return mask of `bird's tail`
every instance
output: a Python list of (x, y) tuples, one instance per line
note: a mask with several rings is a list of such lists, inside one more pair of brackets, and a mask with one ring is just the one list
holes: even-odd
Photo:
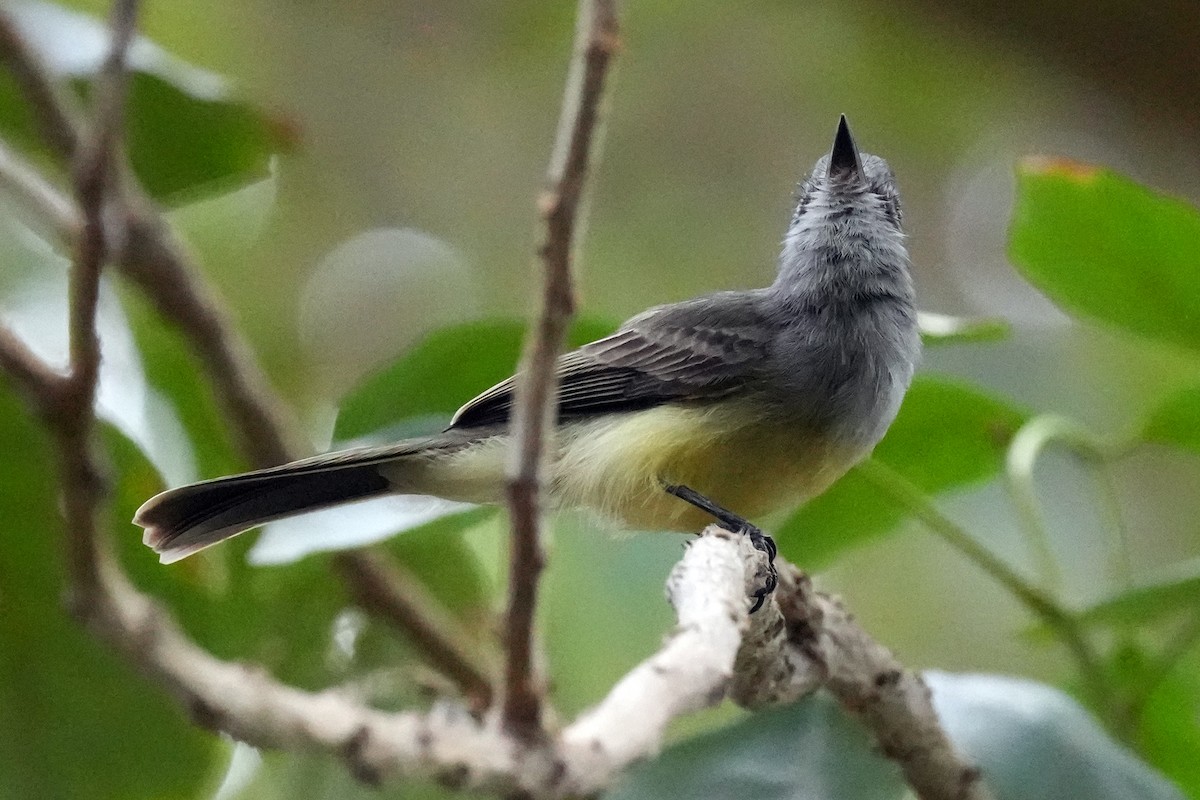
[(160, 554), (162, 563), (171, 563), (263, 523), (319, 509), (394, 492), (418, 489), (397, 485), (397, 476), (412, 471), (397, 468), (410, 460), (419, 467), (424, 455), (432, 455), (455, 443), (424, 439), (401, 442), (393, 445), (340, 451), (258, 471), (201, 482), (165, 491), (144, 503), (135, 514), (134, 523), (145, 528), (143, 542)]

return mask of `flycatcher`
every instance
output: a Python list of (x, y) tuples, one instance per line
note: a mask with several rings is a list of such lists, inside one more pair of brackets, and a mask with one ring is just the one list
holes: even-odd
[[(698, 531), (714, 516), (758, 533), (740, 520), (799, 503), (821, 492), (871, 451), (895, 417), (921, 352), (895, 178), (884, 160), (858, 152), (843, 116), (832, 148), (800, 185), (774, 282), (766, 288), (723, 292), (651, 309), (627, 321), (617, 332), (559, 357), (558, 425), (547, 455), (546, 492), (552, 506), (590, 508), (624, 526), (640, 530)], [(514, 380), (509, 378), (465, 404), (440, 435), (331, 453), (272, 468), (171, 489), (149, 500), (136, 512), (135, 523), (145, 528), (144, 540), (167, 564), (265, 522), (339, 504), (392, 493), (426, 495), (484, 504), (502, 503)]]

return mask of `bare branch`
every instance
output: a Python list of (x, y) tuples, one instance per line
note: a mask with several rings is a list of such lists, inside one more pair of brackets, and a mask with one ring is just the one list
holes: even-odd
[(114, 181), (117, 147), (123, 121), (126, 81), (125, 60), (128, 47), (132, 39), (137, 8), (137, 0), (118, 0), (114, 3), (111, 22), (112, 45), (96, 84), (96, 100), (90, 131), (75, 153), (74, 179), (75, 189), (83, 224), (77, 242), (70, 289), (70, 376), (77, 399), (77, 411), (81, 417), (89, 417), (100, 359), (100, 349), (95, 327), (100, 272), (108, 251), (108, 233), (105, 217), (105, 205)]
[(920, 675), (905, 668), (892, 654), (858, 625), (839, 599), (815, 592), (807, 578), (790, 564), (777, 562), (781, 582), (775, 593), (794, 645), (812, 659), (825, 675), (825, 687), (874, 734), (883, 754), (897, 762), (917, 796), (925, 800), (990, 800), (991, 794), (984, 784), (978, 768), (961, 759), (941, 727), (927, 687)]
[(215, 395), (236, 434), (235, 439), (248, 460), (256, 467), (272, 466), (306, 455), (309, 449), (292, 415), (274, 390), (247, 343), (238, 332), (216, 291), (200, 277), (200, 272), (185, 244), (176, 236), (150, 200), (135, 187), (127, 186), (119, 203), (127, 226), (125, 245), (117, 257), (120, 270), (142, 290), (165, 321), (182, 331), (205, 369)]
[(12, 74), (28, 101), (41, 135), (52, 152), (65, 161), (73, 160), (81, 139), (80, 114), (74, 99), (50, 77), (50, 73), (40, 58), (22, 37), (10, 13), (0, 8), (0, 61)]
[(28, 403), (47, 419), (58, 417), (61, 396), (67, 383), (66, 376), (56, 371), (42, 361), (6, 326), (0, 324), (0, 369), (9, 376), (14, 386), (25, 398)]
[[(600, 704), (580, 717), (561, 734), (561, 754), (571, 767), (569, 793), (588, 795), (607, 787), (630, 763), (658, 753), (669, 723), (679, 716), (720, 703), (735, 677), (739, 653), (759, 646), (764, 630), (783, 627), (777, 606), (770, 602), (752, 620), (748, 614), (749, 597), (761, 583), (759, 572), (766, 564), (765, 555), (752, 547), (747, 537), (712, 526), (699, 539), (692, 541), (668, 580), (668, 595), (679, 619), (676, 630), (660, 651), (636, 667), (619, 681)], [(800, 692), (815, 690), (820, 682), (810, 678)]]
[[(124, 168), (120, 187), (109, 196), (112, 220), (123, 222), (123, 235), (106, 243), (110, 260), (142, 289), (165, 320), (183, 330), (207, 371), (219, 402), (238, 433), (236, 439), (252, 464), (264, 468), (305, 454), (307, 448), (296, 424), (277, 397), (243, 339), (238, 335), (215, 292), (200, 280), (192, 256), (171, 230), (129, 170)], [(80, 152), (88, 141), (74, 98), (56, 83), (37, 54), (21, 36), (10, 15), (0, 9), (0, 60), (14, 75), (38, 121), (44, 139), (55, 154), (78, 170), (84, 161), (94, 164), (95, 156)], [(72, 247), (78, 246), (69, 222), (41, 182), (22, 181), (15, 186), (56, 222), (56, 232)], [(98, 107), (114, 108), (111, 96), (104, 98), (104, 86), (113, 84), (101, 74)], [(102, 72), (113, 73), (112, 53)], [(127, 13), (129, 8), (117, 5), (116, 10)], [(4, 160), (0, 152), (0, 176)], [(117, 30), (131, 30), (121, 24)], [(29, 176), (17, 174), (15, 180)]]
[(577, 214), (585, 185), (608, 67), (617, 47), (619, 31), (614, 0), (580, 0), (572, 64), (560, 117), (557, 142), (548, 173), (549, 186), (539, 203), (547, 234), (539, 252), (544, 267), (544, 293), (540, 318), (527, 340), (518, 382), (511, 424), (513, 443), (507, 489), (512, 529), (506, 638), (505, 692), (502, 716), (506, 729), (529, 741), (542, 735), (542, 699), (533, 664), (533, 633), (538, 579), (544, 560), (540, 538), (540, 482), (547, 435), (553, 428), (557, 389), (554, 367), (575, 309), (571, 267)]
[(10, 195), (16, 202), (18, 209), (31, 211), (31, 221), (48, 228), (55, 238), (64, 242), (73, 242), (78, 234), (80, 224), (78, 211), (70, 198), (47, 181), (5, 142), (0, 139), (0, 191)]
[(390, 622), (418, 645), (431, 666), (453, 681), (466, 696), (473, 710), (481, 712), (490, 706), (493, 695), (493, 670), (488, 659), (481, 654), (471, 637), (424, 587), (415, 577), (407, 573), (401, 566), (378, 555), (364, 552), (351, 559), (345, 553), (334, 558), (334, 567), (344, 578), (357, 603), (363, 608)]
[(334, 691), (310, 693), (281, 684), (260, 668), (221, 661), (191, 642), (159, 606), (133, 588), (106, 558), (101, 567), (102, 582), (86, 617), (92, 629), (176, 699), (197, 724), (259, 747), (308, 752), (327, 752), (343, 758), (357, 778), (372, 783), (395, 777), (451, 777), (500, 790), (514, 789), (520, 769), (506, 740), (477, 723), (468, 712), (444, 704), (430, 714), (404, 713), (394, 714), (369, 709)]
[(116, 0), (111, 18), (112, 44), (96, 89), (95, 113), (88, 139), (78, 145), (74, 172), (76, 194), (82, 218), (82, 229), (77, 239), (75, 255), (69, 278), (69, 377), (61, 398), (61, 413), (57, 425), (67, 530), (68, 565), (76, 609), (90, 607), (102, 590), (99, 565), (107, 552), (96, 531), (96, 512), (102, 493), (102, 481), (92, 443), (93, 409), (100, 362), (100, 345), (95, 325), (101, 271), (109, 246), (105, 216), (107, 200), (113, 183), (115, 156), (122, 124), (125, 93), (125, 55), (133, 35), (137, 6), (135, 0)]

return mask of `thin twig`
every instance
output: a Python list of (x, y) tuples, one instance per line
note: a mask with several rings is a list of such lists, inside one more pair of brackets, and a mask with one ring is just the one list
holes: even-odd
[(538, 202), (546, 228), (546, 237), (538, 252), (544, 269), (544, 293), (540, 316), (526, 343), (511, 422), (514, 445), (508, 472), (507, 495), (512, 528), (506, 638), (505, 690), (502, 720), (506, 729), (528, 741), (542, 734), (542, 699), (533, 664), (533, 637), (538, 578), (545, 561), (540, 538), (540, 486), (546, 441), (554, 423), (557, 388), (555, 364), (574, 313), (575, 304), (571, 265), (575, 239), (576, 217), (585, 186), (608, 67), (617, 47), (619, 31), (614, 0), (579, 0), (573, 60), (562, 107), (555, 149), (548, 172), (548, 187)]
[[(109, 166), (121, 176), (120, 186), (109, 197), (112, 218), (123, 221), (122, 235), (107, 243), (110, 260), (145, 293), (162, 317), (185, 333), (214, 386), (216, 398), (237, 431), (236, 439), (251, 463), (262, 468), (308, 454), (298, 426), (274, 392), (244, 340), (235, 329), (216, 292), (199, 278), (192, 254), (168, 225), (127, 166), (114, 164)], [(75, 99), (53, 79), (46, 65), (22, 37), (10, 14), (0, 9), (0, 62), (11, 71), (33, 112), (48, 149), (66, 163), (76, 167), (87, 158), (81, 151), (88, 140)], [(66, 219), (59, 214), (49, 218), (67, 245), (77, 246)], [(101, 78), (98, 90), (110, 83)]]
[(50, 77), (50, 72), (40, 57), (29, 45), (21, 34), (11, 14), (0, 8), (0, 61), (11, 73), (27, 99), (40, 133), (52, 152), (67, 163), (74, 158), (82, 137), (79, 110), (73, 97)]
[(68, 566), (72, 581), (74, 608), (83, 613), (94, 613), (95, 599), (103, 594), (103, 564), (108, 556), (96, 529), (96, 512), (104, 489), (92, 439), (93, 409), (101, 356), (96, 324), (101, 271), (107, 255), (110, 236), (106, 224), (106, 204), (112, 188), (123, 119), (126, 80), (125, 57), (134, 32), (137, 9), (137, 0), (116, 0), (111, 17), (112, 43), (95, 91), (96, 98), (91, 130), (77, 149), (74, 171), (75, 193), (83, 221), (69, 278), (69, 378), (61, 399), (62, 412), (57, 429), (65, 493), (64, 508), (68, 532), (67, 541)]
[(47, 181), (5, 142), (0, 139), (0, 190), (15, 200), (18, 209), (29, 211), (33, 222), (47, 227), (59, 241), (73, 242), (77, 236), (80, 223), (78, 212), (71, 198)]
[(984, 571), (1048, 626), (1057, 632), (1075, 658), (1090, 699), (1096, 708), (1103, 709), (1106, 702), (1106, 680), (1099, 659), (1076, 617), (1049, 595), (1029, 582), (1002, 560), (980, 544), (964, 529), (939, 511), (923, 492), (894, 470), (875, 460), (868, 460), (857, 467), (859, 473), (908, 511), (928, 528)]
[(47, 418), (52, 419), (59, 415), (59, 402), (67, 381), (66, 376), (54, 370), (35, 355), (13, 331), (0, 323), (0, 370), (8, 375), (13, 385), (25, 398), (26, 402)]
[(415, 577), (405, 571), (402, 566), (377, 554), (362, 552), (353, 559), (344, 554), (334, 557), (334, 568), (343, 576), (357, 603), (363, 608), (392, 623), (415, 643), (431, 666), (453, 681), (464, 693), (472, 709), (482, 712), (490, 706), (493, 696), (493, 671), (488, 658), (472, 645), (472, 638)]

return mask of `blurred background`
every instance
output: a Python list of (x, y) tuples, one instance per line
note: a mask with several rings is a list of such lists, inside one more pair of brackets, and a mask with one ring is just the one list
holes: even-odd
[[(898, 177), (922, 310), (971, 317), (1000, 317), (1013, 326), (1004, 340), (929, 348), (924, 371), (967, 378), (1020, 409), (1067, 414), (1102, 434), (1124, 433), (1171, 389), (1197, 378), (1196, 362), (1169, 348), (1069, 318), (1015, 272), (1006, 253), (1016, 165), (1027, 154), (1056, 155), (1110, 166), (1145, 184), (1195, 201), (1200, 195), (1200, 5), (1189, 2), (791, 2), (625, 2), (624, 29), (578, 265), (582, 312), (614, 323), (647, 307), (721, 289), (769, 283), (797, 182), (830, 144), (839, 113), (846, 113), (861, 149), (888, 158)], [(374, 370), (445, 325), (481, 319), (528, 317), (538, 275), (533, 256), (539, 234), (535, 205), (553, 140), (574, 22), (575, 3), (522, 0), (462, 2), (199, 0), (146, 3), (141, 30), (170, 54), (228, 79), (239, 97), (264, 110), (286, 151), (272, 159), (269, 176), (238, 186), (193, 188), (164, 200), (282, 391), (298, 410), (318, 447), (327, 446), (337, 401)], [(914, 667), (1010, 673), (1070, 687), (1073, 670), (1060, 649), (1027, 635), (1031, 618), (1009, 595), (934, 537), (911, 525), (840, 556), (817, 575), (819, 585), (843, 594), (864, 625)], [(571, 518), (559, 527), (543, 629), (554, 668), (556, 700), (568, 715), (596, 701), (618, 676), (655, 648), (672, 619), (660, 587), (682, 544), (677, 538), (597, 536), (595, 522)], [(1086, 604), (1135, 576), (1199, 555), (1200, 460), (1165, 448), (1143, 448), (1114, 468), (1131, 563), (1118, 569), (1108, 546), (1111, 520), (1088, 465), (1052, 451), (1038, 468), (1038, 484), (1066, 601)], [(994, 482), (942, 498), (943, 509), (1020, 570), (1037, 571), (1004, 488)], [(683, 724), (681, 733), (698, 730), (732, 714), (727, 710)], [(103, 16), (107, 2), (76, 0), (63, 5)]]

